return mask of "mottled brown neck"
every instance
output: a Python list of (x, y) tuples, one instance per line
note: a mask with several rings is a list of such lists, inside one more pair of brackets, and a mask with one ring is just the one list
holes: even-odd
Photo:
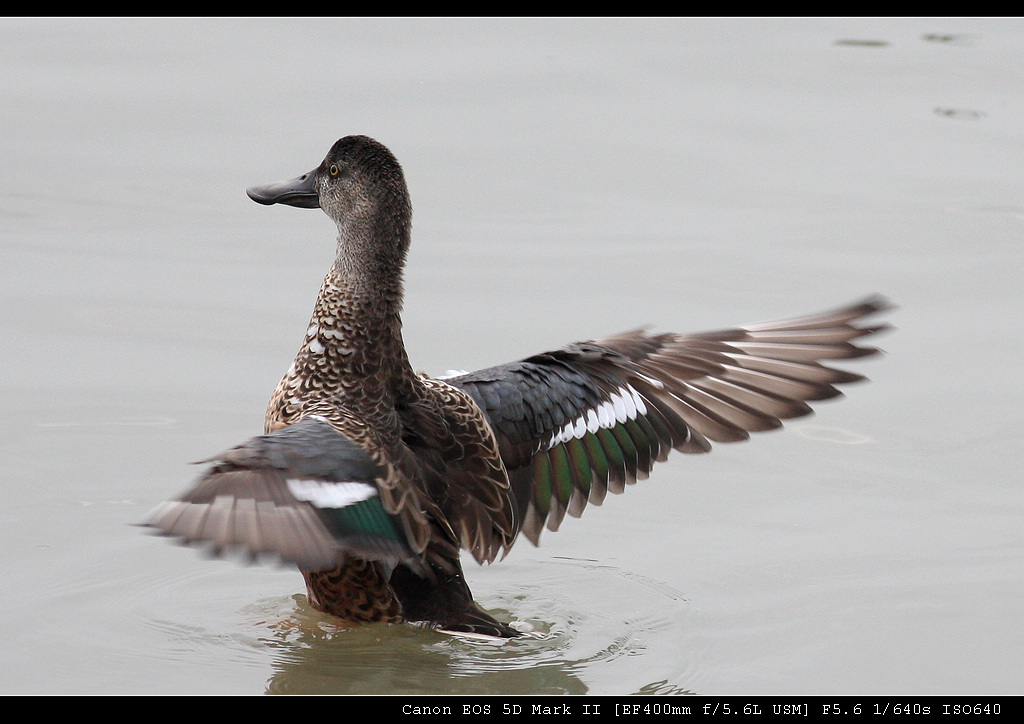
[(405, 350), (401, 332), (402, 270), (409, 226), (400, 227), (392, 243), (382, 245), (379, 233), (396, 233), (394, 225), (384, 230), (339, 225), (338, 255), (323, 283), (302, 345), (290, 369), (281, 381), (268, 409), (267, 424), (269, 428), (293, 423), (318, 402), (326, 400), (384, 428), (388, 427), (387, 418), (394, 417), (395, 405), (411, 393), (415, 378)]
[(336, 263), (325, 278), (299, 355), (316, 366), (318, 380), (324, 392), (332, 396), (342, 395), (347, 406), (356, 406), (362, 398), (376, 398), (393, 394), (412, 373), (405, 350), (401, 330), (401, 288), (379, 286), (382, 280), (367, 284), (366, 280), (344, 274)]

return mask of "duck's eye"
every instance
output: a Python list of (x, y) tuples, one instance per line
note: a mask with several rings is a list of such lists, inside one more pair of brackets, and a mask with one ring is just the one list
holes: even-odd
[(329, 175), (332, 177), (337, 177), (340, 173), (339, 167), (335, 164), (331, 164), (329, 168)]

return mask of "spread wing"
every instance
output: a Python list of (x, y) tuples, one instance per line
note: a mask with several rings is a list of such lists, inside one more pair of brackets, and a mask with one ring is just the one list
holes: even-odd
[(381, 499), (382, 470), (364, 450), (322, 418), (311, 416), (276, 432), (254, 438), (206, 462), (213, 463), (189, 491), (176, 500), (165, 502), (152, 512), (145, 525), (190, 544), (207, 544), (215, 556), (235, 548), (252, 558), (271, 553), (306, 570), (328, 570), (340, 564), (347, 555), (394, 564), (401, 562), (419, 570), (419, 557), (401, 520), (386, 511)]
[(884, 329), (887, 325), (864, 325), (862, 319), (890, 308), (885, 300), (877, 296), (843, 309), (812, 316), (701, 334), (647, 334), (640, 330), (570, 346), (508, 364), (450, 378), (444, 381), (468, 392), (483, 410), (493, 429), (516, 497), (523, 532), (536, 545), (543, 527), (556, 531), (566, 512), (578, 518), (588, 503), (601, 504), (607, 492), (621, 493), (625, 486), (645, 477), (673, 449), (686, 453), (708, 453), (712, 443), (746, 440), (750, 433), (778, 428), (783, 420), (810, 414), (809, 402), (840, 396), (836, 386), (861, 380), (863, 376), (827, 366), (825, 362), (873, 355), (878, 349), (857, 345), (854, 341)]

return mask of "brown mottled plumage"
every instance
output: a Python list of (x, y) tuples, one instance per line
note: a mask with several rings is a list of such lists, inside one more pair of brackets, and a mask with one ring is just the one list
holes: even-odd
[(644, 476), (673, 449), (689, 453), (707, 452), (711, 442), (737, 441), (811, 411), (807, 402), (840, 395), (834, 385), (857, 381), (861, 376), (824, 366), (820, 361), (861, 357), (877, 351), (853, 342), (884, 327), (860, 325), (862, 319), (889, 307), (880, 297), (822, 315), (697, 335), (629, 333), (573, 345), (502, 366), (440, 380), (413, 373), (401, 337), (402, 272), (410, 239), (411, 207), (401, 167), (388, 150), (372, 139), (355, 135), (339, 140), (316, 170), (288, 182), (249, 189), (251, 199), (324, 210), (338, 225), (338, 255), (323, 283), (301, 349), (270, 400), (265, 434), (223, 453), (188, 493), (157, 508), (147, 524), (187, 542), (208, 543), (215, 553), (235, 547), (254, 557), (270, 553), (301, 567), (312, 606), (352, 623), (412, 621), (452, 631), (510, 637), (519, 632), (478, 609), (463, 576), (458, 551), (468, 550), (478, 562), (491, 562), (508, 551), (521, 531), (537, 544), (542, 528), (557, 529), (567, 511), (572, 516)]

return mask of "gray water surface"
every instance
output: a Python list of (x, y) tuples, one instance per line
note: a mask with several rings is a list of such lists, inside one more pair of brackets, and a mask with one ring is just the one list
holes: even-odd
[[(1018, 19), (570, 20), (0, 19), (0, 340), (3, 475), (1, 693), (383, 693), (1024, 694), (1021, 323), (1024, 205), (1024, 22)], [(401, 626), (341, 629), (306, 605), (298, 572), (207, 559), (133, 528), (155, 504), (187, 487), (200, 460), (261, 432), (266, 401), (301, 341), (320, 281), (334, 254), (333, 225), (320, 213), (252, 204), (243, 189), (313, 169), (336, 138), (353, 133), (372, 135), (391, 147), (405, 167), (416, 212), (407, 280), (405, 337), (416, 368), (434, 373), (485, 366), (649, 323), (662, 330), (697, 331), (821, 311), (879, 291), (897, 302), (896, 331), (878, 339), (887, 355), (848, 365), (872, 378), (809, 418), (705, 456), (676, 456), (639, 484), (486, 569), (467, 562), (467, 577), (481, 605), (548, 635), (494, 646)]]

